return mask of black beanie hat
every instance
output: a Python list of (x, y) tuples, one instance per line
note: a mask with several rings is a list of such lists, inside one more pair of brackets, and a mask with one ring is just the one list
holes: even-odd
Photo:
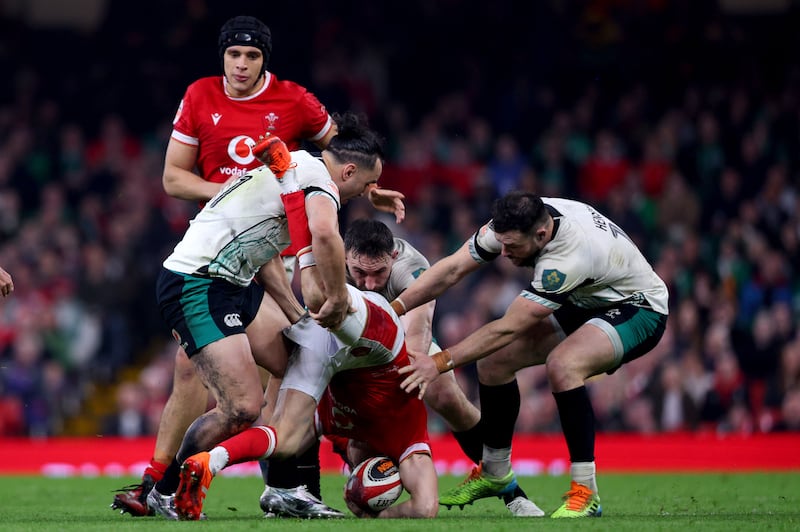
[(227, 48), (231, 46), (252, 46), (260, 49), (263, 55), (263, 70), (266, 70), (272, 48), (271, 37), (271, 33), (268, 27), (262, 22), (255, 17), (247, 16), (237, 16), (230, 19), (221, 27), (218, 42), (218, 46), (220, 59), (222, 59)]

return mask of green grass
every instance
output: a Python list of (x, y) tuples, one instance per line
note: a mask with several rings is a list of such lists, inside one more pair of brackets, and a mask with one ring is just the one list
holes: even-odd
[[(160, 518), (132, 518), (109, 509), (113, 490), (136, 479), (131, 478), (51, 479), (36, 477), (0, 477), (0, 531), (19, 531), (66, 530), (71, 531), (152, 531), (189, 529), (234, 531), (257, 530), (366, 531), (381, 527), (382, 532), (403, 531), (428, 531), (491, 532), (507, 530), (626, 530), (635, 531), (668, 530), (738, 531), (745, 530), (800, 530), (800, 472), (775, 474), (629, 475), (602, 475), (598, 478), (605, 515), (600, 519), (564, 520), (512, 518), (499, 499), (484, 499), (462, 510), (442, 508), (437, 520), (399, 520), (383, 521), (348, 519), (331, 521), (267, 520), (262, 518), (257, 502), (262, 489), (260, 479), (253, 477), (240, 478), (218, 477), (212, 485), (204, 508), (210, 519), (203, 522), (169, 522)], [(549, 513), (557, 507), (568, 484), (566, 477), (526, 477), (519, 482), (534, 501)], [(323, 476), (323, 497), (332, 506), (345, 510), (341, 497), (344, 476)], [(462, 480), (454, 477), (441, 477), (440, 490), (449, 488)]]

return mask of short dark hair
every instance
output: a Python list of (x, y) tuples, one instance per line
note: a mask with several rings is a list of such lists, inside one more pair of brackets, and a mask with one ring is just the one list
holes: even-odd
[(359, 166), (373, 168), (378, 160), (384, 158), (383, 145), (381, 137), (366, 125), (366, 119), (359, 115), (352, 113), (339, 114), (335, 112), (332, 116), (337, 125), (338, 131), (324, 150), (331, 153), (339, 163), (353, 162)]
[(533, 230), (537, 229), (547, 221), (548, 213), (540, 197), (532, 193), (517, 191), (512, 191), (495, 201), (492, 208), (492, 223), (495, 232), (502, 233), (515, 230), (525, 233), (529, 233)]
[(356, 219), (350, 223), (344, 237), (345, 250), (355, 254), (373, 258), (387, 254), (391, 254), (394, 250), (394, 236), (389, 228), (383, 223), (377, 220), (369, 219)]

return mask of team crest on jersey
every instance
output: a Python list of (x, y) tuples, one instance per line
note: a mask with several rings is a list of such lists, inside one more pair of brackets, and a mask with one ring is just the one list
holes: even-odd
[(279, 117), (279, 116), (272, 112), (271, 112), (264, 117), (267, 122), (267, 131), (273, 131), (277, 128), (276, 123)]
[(545, 269), (542, 274), (542, 285), (545, 290), (550, 291), (554, 291), (560, 289), (563, 285), (566, 278), (565, 274), (556, 269)]

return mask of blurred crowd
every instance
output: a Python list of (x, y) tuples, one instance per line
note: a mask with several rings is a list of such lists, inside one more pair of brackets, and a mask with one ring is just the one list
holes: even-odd
[[(0, 57), (7, 80), (0, 92), (0, 265), (14, 276), (15, 293), (0, 303), (0, 435), (61, 436), (99, 386), (113, 384), (118, 394), (114, 415), (96, 421), (97, 432), (127, 435), (153, 434), (172, 380), (173, 341), (158, 315), (154, 299), (154, 272), (179, 238), (197, 206), (167, 198), (161, 186), (163, 156), (173, 116), (186, 85), (198, 77), (220, 73), (214, 44), (219, 24), (232, 14), (259, 15), (273, 30), (272, 72), (308, 86), (331, 111), (360, 110), (387, 139), (388, 159), (380, 185), (407, 194), (407, 220), (389, 226), (434, 262), (458, 248), (489, 216), (492, 200), (513, 188), (592, 202), (634, 238), (669, 287), (671, 314), (666, 335), (655, 350), (613, 374), (594, 378), (589, 386), (601, 430), (652, 433), (684, 430), (747, 433), (800, 429), (800, 65), (790, 50), (797, 50), (796, 10), (776, 15), (735, 15), (720, 11), (716, 2), (542, 1), (518, 13), (512, 0), (479, 6), (457, 0), (411, 1), (401, 9), (365, 0), (346, 2), (337, 10), (323, 2), (308, 2), (302, 18), (288, 5), (263, 14), (234, 4), (213, 9), (209, 1), (161, 1), (158, 20), (134, 4), (109, 2), (101, 25), (93, 33), (27, 27), (22, 19), (2, 18)], [(447, 292), (437, 303), (434, 334), (442, 346), (450, 345), (502, 312), (530, 279), (529, 272), (502, 260)], [(558, 414), (541, 367), (518, 373), (523, 404), (517, 430), (538, 433), (559, 430)], [(377, 215), (360, 199), (343, 210), (343, 220)], [(463, 387), (477, 402), (474, 367), (456, 371)], [(129, 367), (141, 368), (134, 379), (122, 378)], [(431, 430), (445, 430), (439, 419), (431, 415)], [(48, 60), (30, 63), (31, 54)]]

